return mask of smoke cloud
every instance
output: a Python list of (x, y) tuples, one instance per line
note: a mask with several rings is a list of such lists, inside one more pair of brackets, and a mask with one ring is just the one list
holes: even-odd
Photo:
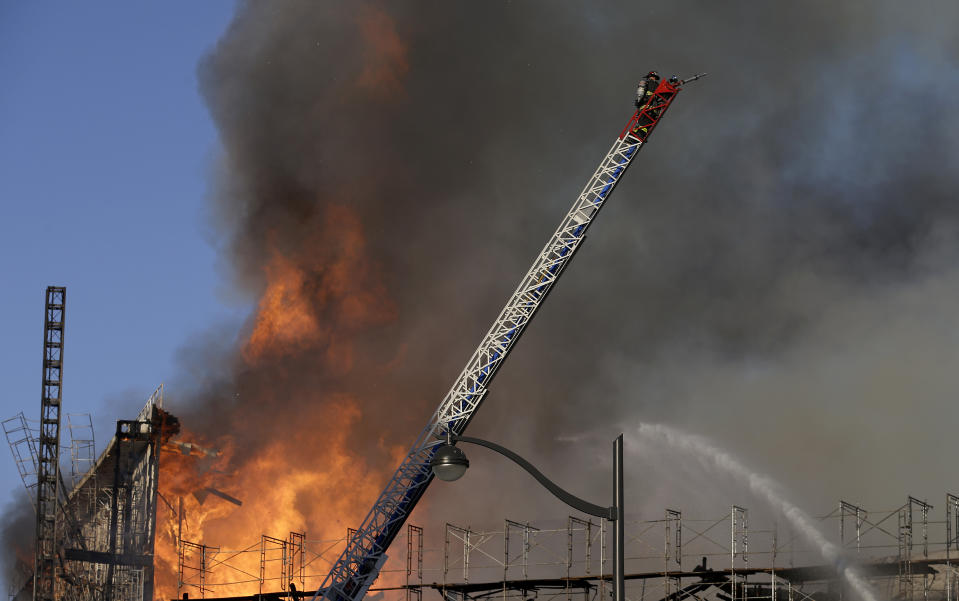
[[(869, 383), (886, 370), (875, 345), (899, 346), (908, 339), (930, 356), (954, 355), (949, 335), (926, 336), (947, 318), (942, 298), (918, 295), (927, 286), (947, 295), (956, 249), (955, 173), (959, 124), (954, 114), (959, 46), (946, 25), (957, 8), (943, 3), (907, 10), (892, 2), (853, 7), (817, 2), (798, 5), (683, 3), (652, 7), (626, 3), (602, 12), (576, 3), (465, 5), (422, 7), (410, 4), (241, 6), (233, 26), (200, 68), (202, 86), (223, 139), (226, 168), (213, 197), (227, 263), (239, 285), (256, 295), (264, 289), (264, 268), (275, 250), (322, 268), (339, 252), (333, 208), (350, 212), (363, 232), (365, 267), (349, 293), (388, 297), (392, 313), (382, 320), (344, 333), (356, 362), (338, 383), (363, 399), (363, 430), (407, 446), (626, 118), (633, 84), (648, 67), (683, 74), (709, 70), (710, 77), (688, 87), (597, 223), (590, 240), (503, 371), (470, 431), (527, 447), (566, 466), (573, 449), (556, 450), (554, 438), (645, 415), (738, 439), (741, 453), (798, 468), (822, 460), (772, 442), (813, 437), (844, 456), (843, 440), (857, 440), (860, 456), (831, 475), (802, 470), (808, 501), (834, 500), (839, 491), (826, 487), (855, 470), (863, 479), (851, 492), (900, 498), (906, 491), (877, 489), (873, 479), (899, 452), (931, 450), (915, 420), (875, 408), (900, 402)], [(898, 366), (917, 382), (927, 411), (954, 413), (931, 389), (947, 385), (933, 364), (904, 359)], [(904, 427), (915, 432), (894, 446), (866, 442)], [(307, 352), (303, 369), (326, 371)], [(829, 369), (814, 383), (808, 374)], [(748, 388), (761, 379), (762, 395)], [(939, 478), (930, 465), (929, 486)]]
[(4, 578), (11, 592), (18, 593), (25, 588), (28, 593), (32, 592), (32, 577), (34, 561), (36, 517), (31, 504), (21, 492), (17, 491), (18, 495), (8, 504), (0, 522), (0, 538), (5, 542), (2, 563)]
[[(214, 387), (239, 392), (239, 400), (212, 400), (207, 385), (191, 403), (193, 423), (249, 441), (285, 435), (298, 415), (325, 401), (303, 389), (349, 393), (361, 415), (350, 432), (374, 479), (392, 470), (387, 450), (407, 448), (529, 263), (627, 118), (634, 82), (649, 67), (671, 74), (712, 73), (685, 91), (596, 224), (589, 241), (504, 369), (470, 431), (511, 445), (582, 495), (606, 490), (606, 445), (620, 425), (641, 416), (711, 434), (797, 489), (796, 503), (832, 504), (841, 494), (891, 506), (915, 486), (938, 496), (946, 469), (935, 422), (956, 417), (947, 393), (956, 340), (942, 324), (952, 323), (958, 209), (954, 197), (959, 121), (954, 114), (959, 46), (948, 26), (958, 9), (946, 3), (906, 9), (894, 3), (837, 6), (826, 1), (793, 5), (733, 3), (621, 4), (603, 11), (576, 3), (419, 6), (410, 3), (241, 5), (230, 29), (200, 68), (201, 85), (223, 140), (223, 168), (214, 188), (213, 207), (225, 264), (237, 286), (259, 299), (267, 297), (277, 254), (297, 267), (308, 319), (276, 330), (312, 333), (275, 357), (270, 368), (227, 373)], [(566, 511), (512, 470), (485, 456), (475, 462), (467, 484), (432, 488), (420, 521), (526, 518)], [(638, 512), (653, 497), (645, 483), (631, 485)], [(493, 481), (503, 488), (498, 501), (468, 492)], [(315, 421), (295, 424), (322, 440), (331, 426)], [(287, 421), (276, 419), (276, 406), (291, 408)], [(908, 477), (897, 468), (922, 463)], [(364, 306), (355, 320), (346, 305)]]

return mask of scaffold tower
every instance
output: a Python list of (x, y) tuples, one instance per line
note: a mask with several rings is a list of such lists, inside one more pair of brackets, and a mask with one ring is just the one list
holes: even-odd
[(66, 287), (49, 286), (46, 291), (44, 330), (40, 433), (38, 444), (36, 545), (34, 579), (34, 601), (54, 601), (56, 597), (56, 582), (57, 538), (60, 470), (59, 466), (60, 434), (60, 419)]

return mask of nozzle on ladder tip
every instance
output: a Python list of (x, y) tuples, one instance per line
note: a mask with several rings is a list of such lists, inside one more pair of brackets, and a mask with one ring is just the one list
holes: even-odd
[(685, 84), (707, 76), (708, 74), (707, 72), (703, 72), (695, 75), (682, 81), (680, 85), (684, 85)]

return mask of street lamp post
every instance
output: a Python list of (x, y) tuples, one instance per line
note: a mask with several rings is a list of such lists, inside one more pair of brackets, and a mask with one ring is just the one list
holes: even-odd
[(529, 462), (510, 450), (495, 443), (481, 439), (450, 434), (446, 443), (438, 446), (431, 460), (431, 467), (434, 475), (443, 481), (453, 481), (459, 479), (469, 466), (469, 461), (462, 450), (453, 445), (456, 441), (480, 445), (495, 451), (515, 462), (529, 473), (555, 496), (571, 507), (584, 513), (614, 522), (614, 541), (613, 582), (614, 601), (625, 601), (624, 582), (624, 502), (623, 475), (623, 434), (619, 435), (614, 442), (613, 473), (613, 505), (608, 507), (592, 504), (566, 491), (550, 480)]

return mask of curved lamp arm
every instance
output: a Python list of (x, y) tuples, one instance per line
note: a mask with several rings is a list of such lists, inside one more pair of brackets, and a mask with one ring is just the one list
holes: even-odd
[(579, 511), (597, 517), (615, 521), (618, 513), (615, 507), (604, 507), (590, 503), (568, 492), (550, 480), (530, 463), (515, 453), (495, 443), (481, 439), (450, 434), (449, 438), (450, 442), (466, 442), (486, 447), (499, 453), (516, 463), (530, 474), (560, 500)]

